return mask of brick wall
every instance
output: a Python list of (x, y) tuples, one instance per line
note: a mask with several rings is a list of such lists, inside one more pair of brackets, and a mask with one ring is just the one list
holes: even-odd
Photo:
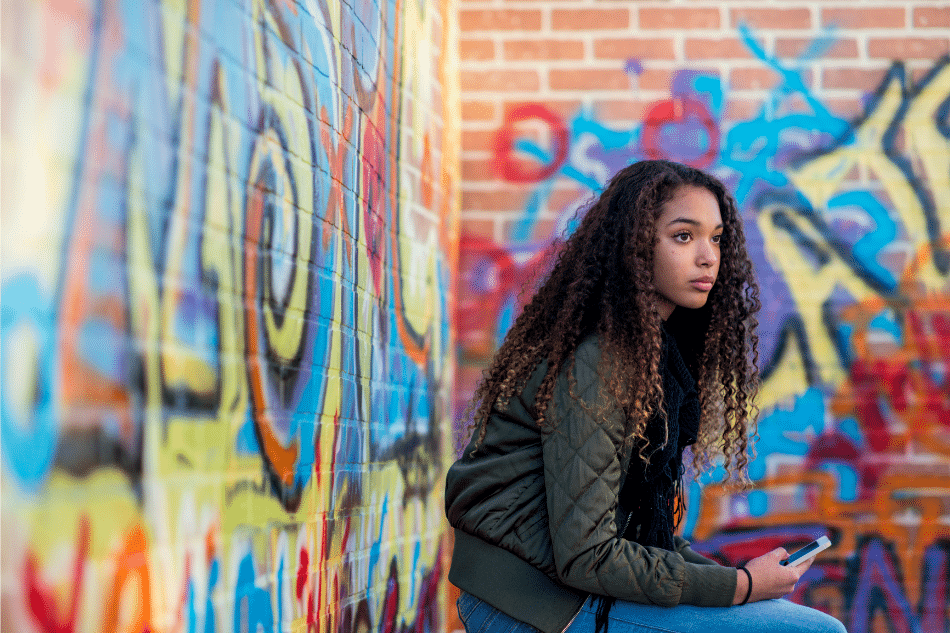
[(944, 1), (752, 1), (462, 0), (459, 13), (462, 90), (462, 238), (458, 326), (460, 357), (456, 410), (461, 408), (519, 306), (518, 291), (531, 277), (550, 239), (568, 229), (571, 217), (619, 167), (641, 158), (662, 156), (708, 168), (728, 182), (740, 201), (765, 301), (761, 319), (762, 384), (758, 456), (750, 470), (758, 489), (747, 497), (729, 496), (713, 484), (693, 487), (685, 531), (706, 551), (732, 563), (778, 544), (789, 546), (826, 530), (836, 542), (797, 588), (793, 599), (825, 609), (843, 619), (851, 632), (946, 629), (950, 556), (950, 380), (946, 369), (950, 351), (950, 128), (947, 117), (950, 94), (950, 6)]
[(390, 2), (314, 0), (51, 0), (4, 0), (2, 7), (2, 243), (0, 348), (2, 532), (0, 630), (7, 632), (380, 631), (441, 630), (445, 608), (442, 479), (451, 452), (452, 314), (459, 204), (457, 19), (454, 0)]

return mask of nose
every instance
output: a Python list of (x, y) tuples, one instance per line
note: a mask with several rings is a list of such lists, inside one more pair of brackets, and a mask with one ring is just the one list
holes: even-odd
[(712, 242), (706, 241), (700, 241), (697, 256), (697, 263), (702, 267), (712, 267), (718, 263), (719, 255), (717, 247)]

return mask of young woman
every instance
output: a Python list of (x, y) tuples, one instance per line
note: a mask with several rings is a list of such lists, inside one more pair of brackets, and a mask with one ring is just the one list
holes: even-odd
[(447, 516), (456, 533), (449, 579), (463, 591), (457, 608), (468, 633), (511, 632), (578, 633), (644, 631), (845, 631), (834, 617), (777, 598), (789, 593), (808, 566), (786, 567), (779, 564), (788, 553), (781, 548), (754, 559), (743, 568), (723, 567), (695, 552), (674, 531), (682, 515), (683, 449), (690, 445), (697, 473), (722, 458), (729, 478), (747, 485), (747, 450), (756, 385), (754, 315), (759, 308), (758, 293), (735, 201), (718, 180), (696, 169), (666, 161), (642, 161), (620, 171), (584, 215), (576, 231), (561, 246), (548, 277), (513, 325), (474, 395), (474, 433), (461, 458), (448, 470), (446, 494)]

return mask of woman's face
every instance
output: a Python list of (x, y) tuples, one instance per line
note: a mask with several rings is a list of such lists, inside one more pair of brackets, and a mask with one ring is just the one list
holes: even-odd
[(657, 239), (654, 254), (653, 282), (658, 294), (658, 307), (661, 318), (666, 319), (677, 306), (695, 309), (704, 306), (718, 275), (720, 260), (720, 241), (723, 231), (723, 222), (717, 200), (713, 193), (702, 187), (687, 185), (676, 190), (673, 198), (663, 206), (656, 222)]

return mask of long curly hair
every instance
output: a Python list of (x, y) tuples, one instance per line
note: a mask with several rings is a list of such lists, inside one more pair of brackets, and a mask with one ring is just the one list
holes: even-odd
[(675, 337), (698, 386), (701, 411), (698, 439), (692, 449), (696, 477), (723, 457), (727, 479), (748, 487), (747, 468), (758, 381), (756, 319), (760, 304), (752, 265), (747, 254), (741, 219), (734, 199), (719, 180), (697, 169), (661, 159), (634, 163), (619, 171), (583, 215), (574, 233), (557, 245), (549, 273), (513, 324), (474, 393), (469, 410), (473, 412), (471, 430), (477, 431), (476, 452), (484, 439), (488, 417), (494, 408), (504, 409), (512, 397), (519, 393), (541, 360), (549, 363), (533, 404), (540, 428), (554, 427), (546, 412), (557, 377), (566, 364), (573, 374), (574, 353), (585, 336), (597, 334), (602, 358), (599, 370), (606, 391), (602, 414), (618, 405), (626, 417), (624, 436), (648, 462), (647, 424), (655, 414), (664, 418), (661, 361), (661, 323), (652, 276), (657, 217), (679, 188), (689, 185), (705, 188), (717, 198), (723, 222), (719, 275), (704, 307), (694, 310), (678, 307), (666, 324), (667, 332)]

